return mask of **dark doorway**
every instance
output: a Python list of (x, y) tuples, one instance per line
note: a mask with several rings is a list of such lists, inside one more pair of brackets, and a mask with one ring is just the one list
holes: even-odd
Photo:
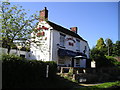
[(20, 53), (20, 57), (25, 58), (25, 55), (21, 54)]
[(71, 66), (74, 67), (74, 58), (72, 58)]
[(91, 63), (92, 59), (86, 59), (86, 68), (91, 68)]

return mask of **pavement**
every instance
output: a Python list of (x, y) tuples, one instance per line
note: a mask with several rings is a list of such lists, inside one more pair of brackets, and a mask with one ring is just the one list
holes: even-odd
[(97, 84), (80, 84), (78, 85), (85, 86), (93, 86), (102, 84), (103, 83), (99, 83)]

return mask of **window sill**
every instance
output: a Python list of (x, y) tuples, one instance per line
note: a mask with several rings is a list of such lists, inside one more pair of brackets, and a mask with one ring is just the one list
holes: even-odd
[(60, 46), (62, 48), (66, 48), (64, 46)]

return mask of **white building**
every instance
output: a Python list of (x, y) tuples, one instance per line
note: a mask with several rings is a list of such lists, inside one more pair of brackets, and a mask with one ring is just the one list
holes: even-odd
[[(55, 61), (58, 65), (62, 65), (78, 67), (86, 67), (86, 61), (89, 56), (90, 51), (89, 46), (86, 40), (85, 40), (77, 34), (77, 27), (74, 27), (70, 28), (70, 30), (63, 27), (52, 22), (48, 20), (48, 11), (45, 6), (44, 10), (40, 11), (40, 19), (38, 24), (34, 31), (32, 32), (31, 37), (30, 54), (31, 52), (29, 59), (35, 59), (45, 61)], [(77, 59), (73, 59), (76, 58), (78, 58)], [(79, 58), (76, 57), (81, 57)]]

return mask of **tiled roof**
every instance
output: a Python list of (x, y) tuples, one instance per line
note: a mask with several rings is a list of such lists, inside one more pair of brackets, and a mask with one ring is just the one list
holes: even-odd
[(47, 21), (48, 24), (52, 27), (54, 27), (52, 28), (56, 30), (64, 33), (72, 36), (80, 39), (86, 42), (88, 41), (85, 40), (77, 34), (71, 31), (70, 30), (63, 27), (54, 23), (50, 21)]

